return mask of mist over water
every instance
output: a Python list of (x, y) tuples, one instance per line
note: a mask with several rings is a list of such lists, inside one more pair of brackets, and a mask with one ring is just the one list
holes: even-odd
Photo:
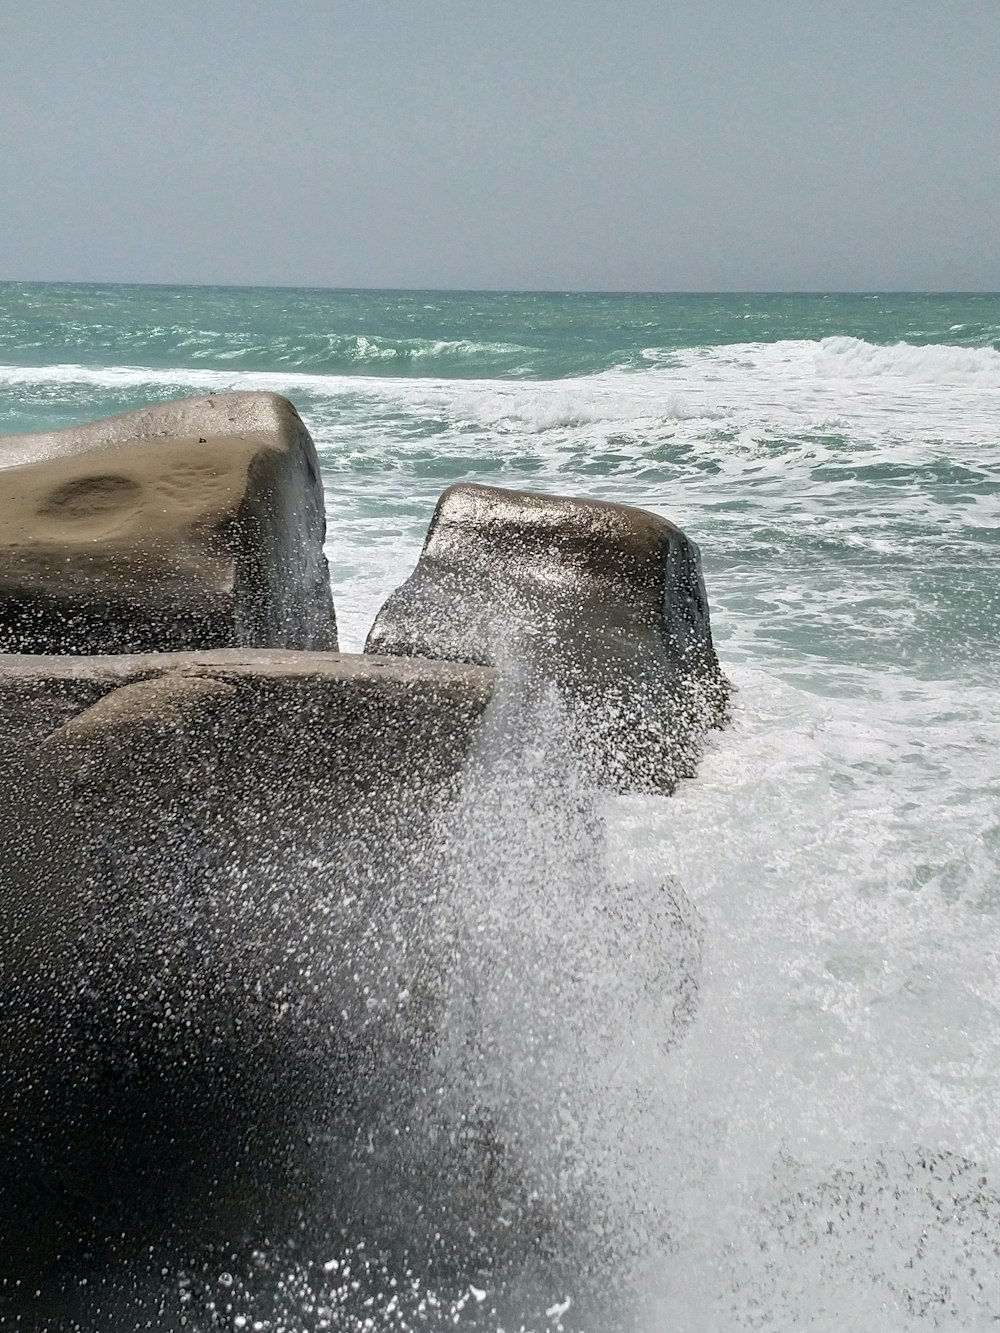
[[(414, 565), (436, 496), (452, 481), (467, 480), (631, 502), (671, 517), (700, 542), (719, 656), (736, 689), (731, 728), (713, 737), (696, 776), (670, 798), (584, 798), (585, 776), (552, 762), (520, 731), (487, 733), (441, 842), (440, 928), (453, 966), (437, 1074), (480, 1162), (502, 1141), (511, 1223), (528, 1243), (511, 1245), (508, 1277), (487, 1286), (474, 1262), (429, 1291), (420, 1271), (359, 1253), (262, 1257), (255, 1278), (230, 1270), (189, 1277), (191, 1327), (319, 1328), (507, 1327), (664, 1331), (994, 1329), (1000, 1319), (1000, 1154), (994, 1124), (1000, 1085), (1000, 599), (1000, 297), (588, 297), (1, 287), (0, 298), (0, 430), (43, 429), (178, 394), (251, 387), (289, 393), (318, 443), (326, 488), (331, 563), (343, 647), (358, 650), (377, 607)], [(545, 724), (558, 730), (559, 700), (550, 700)]]

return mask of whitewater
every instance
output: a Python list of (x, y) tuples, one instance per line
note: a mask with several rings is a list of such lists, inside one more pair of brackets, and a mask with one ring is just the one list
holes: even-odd
[[(318, 446), (327, 500), (328, 550), (343, 649), (358, 651), (378, 606), (414, 566), (437, 495), (458, 480), (635, 503), (672, 519), (700, 543), (718, 653), (735, 689), (731, 727), (714, 737), (696, 775), (671, 798), (616, 798), (606, 808), (608, 882), (624, 886), (619, 929), (586, 910), (570, 923), (572, 894), (537, 831), (504, 900), (487, 906), (515, 921), (491, 1020), (494, 1057), (545, 1151), (553, 1115), (587, 1163), (587, 1183), (624, 1277), (598, 1331), (850, 1330), (864, 1333), (997, 1328), (1000, 1316), (1000, 822), (1000, 297), (620, 296), (308, 292), (0, 285), (0, 432), (51, 428), (173, 396), (236, 389), (277, 390), (296, 403)], [(479, 1326), (503, 1296), (468, 1285), (438, 1297), (419, 1288), (372, 1303), (363, 1319), (336, 1309), (340, 1255), (329, 1269), (283, 1274), (284, 1313), (259, 1328)], [(534, 978), (529, 993), (551, 1016), (543, 1088), (525, 1078), (513, 982), (518, 959)], [(571, 1277), (525, 1308), (495, 1315), (492, 1327), (577, 1328)], [(695, 939), (696, 998), (677, 1038), (669, 1038), (676, 921)], [(254, 1327), (229, 1272), (204, 1327)], [(524, 814), (481, 792), (479, 806), (516, 825)], [(508, 833), (469, 813), (470, 827), (485, 843)]]

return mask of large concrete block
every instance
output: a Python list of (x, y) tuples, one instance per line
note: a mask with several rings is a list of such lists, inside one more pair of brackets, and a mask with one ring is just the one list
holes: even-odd
[(555, 706), (569, 712), (568, 746), (601, 784), (620, 790), (669, 790), (679, 777), (692, 773), (703, 734), (726, 718), (727, 687), (714, 650), (698, 547), (680, 529), (656, 515), (624, 505), (462, 484), (447, 489), (437, 505), (416, 571), (383, 605), (368, 636), (366, 651), (494, 665), (532, 710), (531, 727), (539, 727), (547, 686)]
[(0, 651), (84, 654), (239, 647), (336, 648), (336, 625), (324, 553), (325, 510), (315, 446), (293, 405), (272, 394), (236, 393), (162, 403), (132, 413), (53, 432), (0, 438)]
[(400, 1109), (431, 1048), (435, 989), (447, 960), (439, 928), (432, 822), (450, 799), (493, 687), (494, 673), (473, 667), (339, 655), (234, 651), (110, 657), (0, 657), (0, 1274), (17, 1273), (20, 1293), (66, 1264), (136, 1262), (152, 1248), (174, 1254), (297, 1232), (301, 1219), (336, 1220), (338, 1160), (356, 1172), (360, 1141)]

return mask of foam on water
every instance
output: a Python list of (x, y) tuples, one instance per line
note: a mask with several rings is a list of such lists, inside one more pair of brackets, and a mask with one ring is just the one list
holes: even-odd
[[(699, 1016), (689, 1038), (649, 1079), (659, 1108), (648, 1124), (660, 1162), (654, 1171), (675, 1220), (675, 1252), (660, 1259), (654, 1325), (671, 1328), (878, 1329), (985, 1327), (1000, 1311), (994, 1249), (1000, 1242), (1000, 1164), (992, 1121), (992, 1074), (998, 1059), (996, 952), (1000, 923), (989, 902), (996, 886), (997, 728), (982, 692), (890, 681), (881, 700), (822, 700), (757, 673), (740, 674), (736, 724), (708, 756), (699, 779), (659, 812), (644, 802), (622, 818), (620, 854), (644, 867), (654, 855), (685, 887), (706, 922)], [(930, 1155), (945, 1154), (945, 1173), (982, 1179), (980, 1205), (963, 1205), (961, 1183), (946, 1209), (927, 1188)], [(978, 724), (958, 734), (955, 721), (972, 713)]]

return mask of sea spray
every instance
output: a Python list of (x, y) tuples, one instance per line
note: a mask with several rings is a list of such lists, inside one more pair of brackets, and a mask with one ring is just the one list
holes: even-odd
[[(664, 1216), (633, 1131), (648, 1116), (642, 1068), (681, 1041), (696, 1012), (702, 931), (696, 913), (678, 885), (667, 880), (617, 880), (608, 873), (606, 834), (610, 797), (596, 789), (578, 734), (579, 721), (554, 689), (526, 690), (512, 673), (492, 705), (450, 826), (455, 951), (443, 1026), (442, 1076), (456, 1104), (474, 1107), (506, 1172), (507, 1224), (515, 1236), (533, 1238), (534, 1259), (548, 1252), (548, 1262), (530, 1272), (536, 1319), (565, 1289), (576, 1307), (564, 1316), (573, 1327), (627, 1327), (637, 1269), (644, 1267), (650, 1247), (666, 1244)], [(497, 1278), (525, 1289), (499, 1253)]]
[[(454, 806), (446, 809), (398, 888), (437, 881), (441, 892), (419, 895), (425, 916), (405, 948), (411, 960), (427, 949), (426, 985), (407, 1000), (426, 1007), (436, 1029), (434, 1055), (425, 1071), (402, 1058), (378, 1081), (383, 1103), (370, 1102), (357, 1139), (313, 1155), (315, 1216), (304, 1219), (298, 1236), (278, 1237), (249, 1254), (223, 1247), (195, 1267), (165, 1272), (157, 1293), (189, 1327), (310, 1330), (323, 1328), (620, 1329), (635, 1327), (637, 1284), (652, 1255), (670, 1246), (669, 1224), (643, 1154), (659, 1104), (649, 1098), (643, 1071), (681, 1042), (696, 1013), (701, 936), (697, 915), (678, 886), (659, 879), (639, 883), (609, 878), (606, 848), (607, 797), (596, 791), (573, 743), (574, 725), (556, 691), (527, 692), (509, 677), (489, 712)], [(333, 917), (328, 939), (314, 933), (306, 943), (311, 976), (322, 976), (322, 954), (339, 946)], [(395, 949), (396, 930), (387, 914), (377, 931), (386, 949)], [(132, 1295), (144, 1312), (153, 1296)]]

